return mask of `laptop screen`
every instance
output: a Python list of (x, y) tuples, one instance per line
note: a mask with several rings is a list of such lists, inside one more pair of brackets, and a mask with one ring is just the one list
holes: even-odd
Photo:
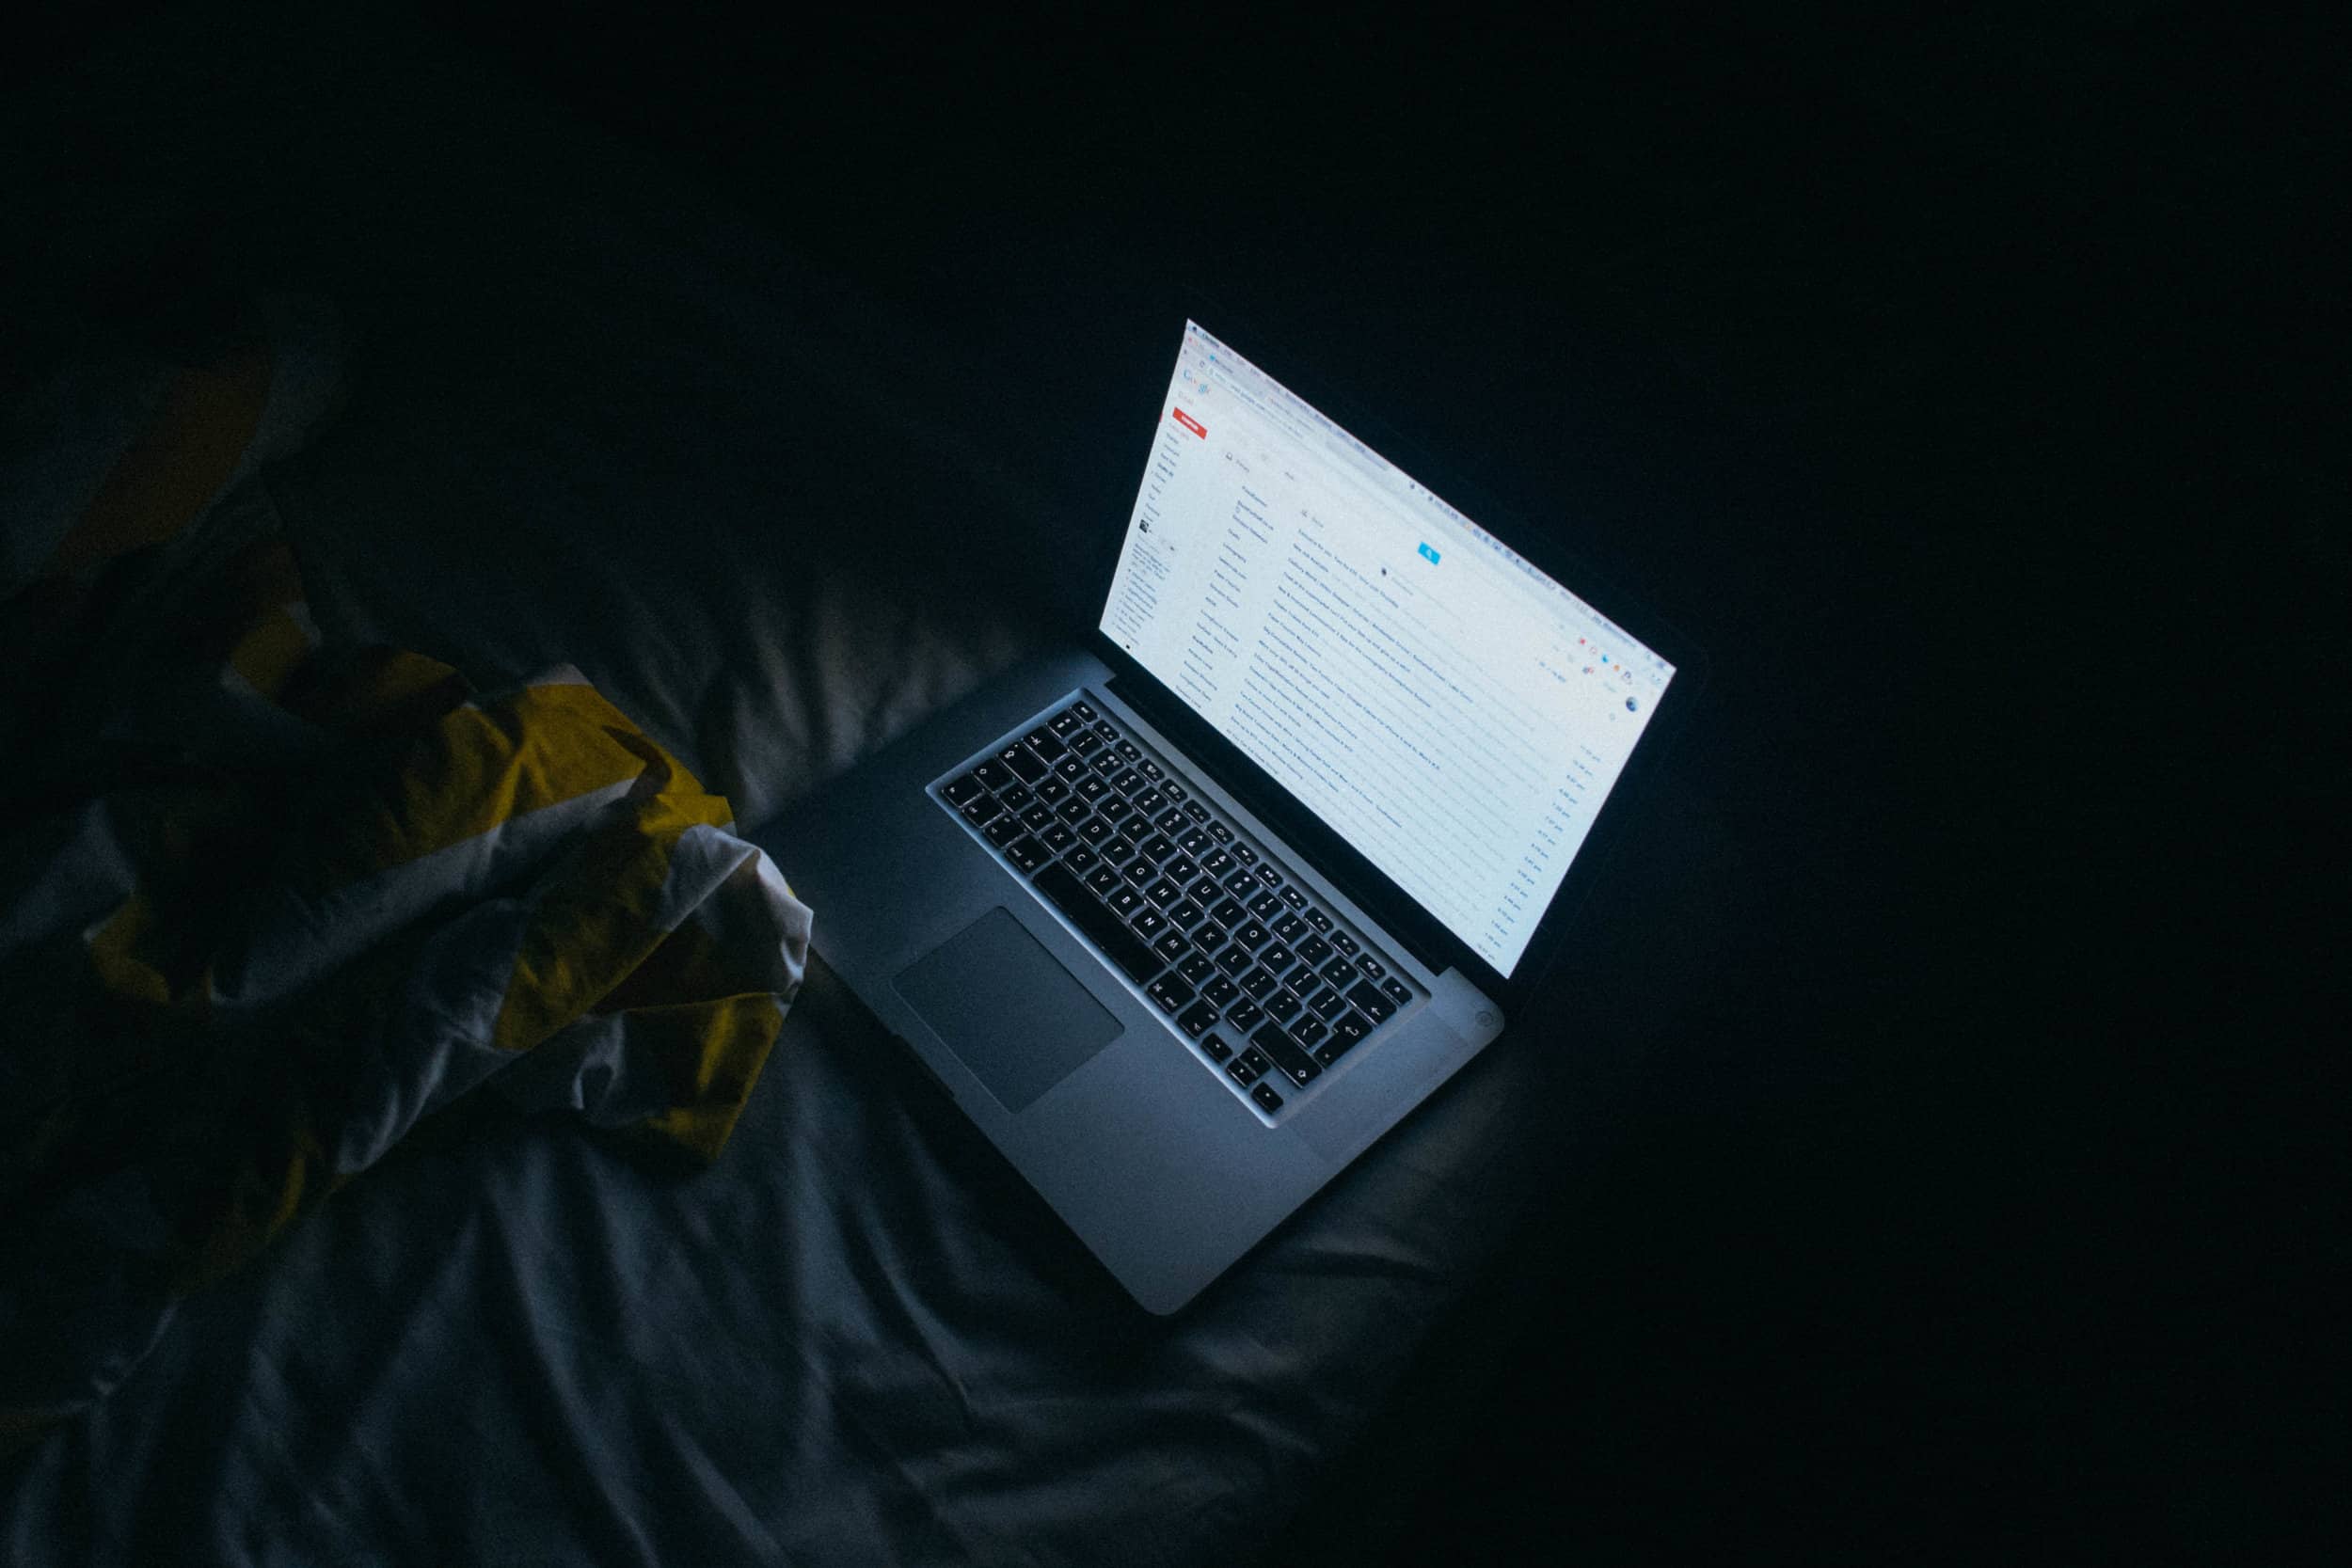
[(1511, 975), (1675, 672), (1666, 661), (1194, 323), (1188, 323), (1101, 624), (1102, 630), (1500, 974)]

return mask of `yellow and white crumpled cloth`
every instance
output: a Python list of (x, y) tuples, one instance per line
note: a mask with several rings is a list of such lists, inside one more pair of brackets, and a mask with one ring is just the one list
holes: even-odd
[(0, 1456), (103, 1396), (162, 1331), (176, 1298), (242, 1264), (426, 1119), (494, 1100), (528, 1112), (560, 1112), (692, 1164), (719, 1157), (803, 978), (812, 917), (765, 854), (732, 832), (729, 807), (569, 668), (476, 693), (449, 667), (412, 652), (324, 647), (308, 616), (294, 555), (247, 501), (215, 512), (204, 529), (75, 579), (52, 579), (0, 603)]

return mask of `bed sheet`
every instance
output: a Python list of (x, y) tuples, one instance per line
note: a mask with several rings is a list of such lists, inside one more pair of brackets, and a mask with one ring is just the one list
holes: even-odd
[[(1507, 1233), (1539, 1158), (1539, 1053), (1498, 1046), (1184, 1313), (1161, 1321), (1136, 1308), (1025, 1186), (883, 1040), (825, 970), (820, 908), (807, 985), (718, 1166), (681, 1180), (560, 1124), (486, 1117), (405, 1145), (249, 1270), (193, 1303), (92, 1419), (45, 1440), (0, 1481), (0, 1542), (18, 1562), (451, 1560), (1191, 1563), (1248, 1559), (1380, 1402), (1427, 1330)], [(1068, 515), (1043, 480), (1008, 468), (894, 390), (903, 377), (944, 373), (884, 309), (677, 176), (591, 134), (480, 68), (405, 33), (327, 48), (291, 85), (257, 67), (250, 93), (279, 124), (247, 134), (294, 198), (251, 204), (230, 239), (340, 301), (357, 329), (345, 408), (330, 431), (266, 478), (329, 638), (376, 638), (446, 660), (482, 682), (569, 662), (755, 824), (1038, 643), (1053, 586), (998, 562), (1069, 559)], [(224, 153), (196, 141), (154, 156), (200, 164)]]

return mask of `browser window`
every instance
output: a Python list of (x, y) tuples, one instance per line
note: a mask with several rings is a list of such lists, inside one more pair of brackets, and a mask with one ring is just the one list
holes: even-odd
[(1203, 329), (1188, 322), (1101, 625), (1104, 631), (1502, 975), (1511, 974), (1675, 672), (1667, 662)]

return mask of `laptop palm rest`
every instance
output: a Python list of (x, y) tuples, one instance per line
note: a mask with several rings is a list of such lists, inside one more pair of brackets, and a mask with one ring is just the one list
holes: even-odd
[(1000, 905), (899, 973), (893, 987), (1008, 1112), (1018, 1114), (1120, 1035), (1123, 1025)]

